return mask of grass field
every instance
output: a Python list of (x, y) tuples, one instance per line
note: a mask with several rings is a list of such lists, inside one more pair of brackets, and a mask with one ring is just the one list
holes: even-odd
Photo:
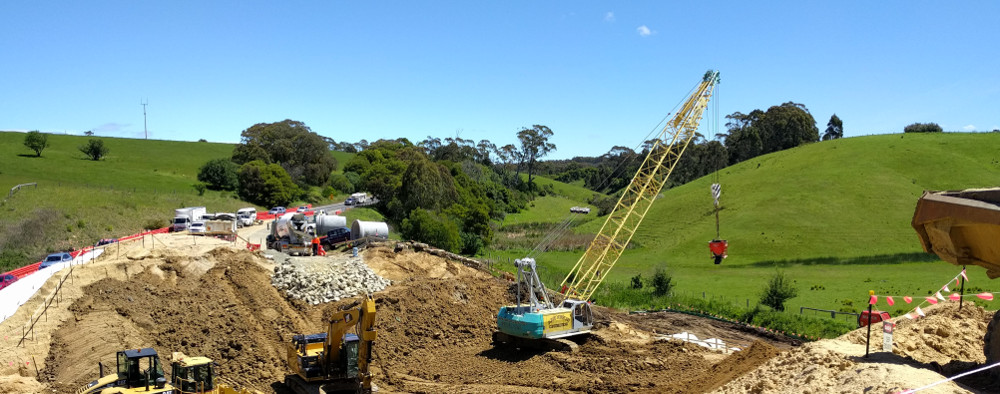
[[(799, 307), (861, 310), (871, 289), (880, 294), (923, 296), (940, 287), (962, 270), (923, 252), (910, 222), (917, 199), (923, 191), (995, 186), (1000, 178), (1000, 134), (939, 133), (869, 136), (822, 142), (768, 155), (723, 169), (720, 175), (722, 187), (721, 238), (729, 240), (729, 257), (720, 265), (713, 264), (706, 244), (715, 237), (715, 222), (709, 189), (713, 175), (664, 192), (650, 211), (631, 243), (633, 247), (626, 252), (606, 280), (625, 283), (637, 273), (649, 278), (657, 267), (665, 267), (674, 277), (679, 295), (720, 299), (752, 307), (769, 278), (779, 269), (794, 280), (800, 294), (786, 304), (789, 313), (799, 313)], [(546, 283), (555, 286), (583, 252), (547, 252), (537, 257)], [(562, 204), (536, 203), (522, 218), (562, 217)], [(988, 281), (982, 268), (970, 267), (970, 286), (991, 291), (1000, 289), (1000, 281)], [(595, 233), (604, 220), (589, 220), (574, 229), (579, 233)], [(490, 251), (501, 258), (518, 258), (518, 252)], [(908, 309), (900, 302), (889, 311)]]
[[(48, 134), (49, 147), (38, 157), (23, 145), (24, 133), (0, 131), (0, 185), (6, 198), (8, 189), (17, 184), (35, 182), (38, 187), (21, 189), (0, 208), (0, 271), (36, 261), (48, 252), (78, 247), (94, 242), (99, 238), (111, 238), (131, 234), (157, 223), (164, 225), (172, 217), (174, 208), (189, 206), (206, 206), (210, 212), (234, 212), (239, 208), (253, 205), (240, 200), (231, 192), (208, 191), (201, 197), (193, 187), (197, 180), (197, 171), (207, 160), (230, 157), (234, 144), (147, 140), (101, 137), (110, 153), (100, 161), (89, 160), (77, 149), (92, 137)], [(332, 152), (342, 167), (354, 154)], [(40, 228), (27, 236), (26, 228)]]

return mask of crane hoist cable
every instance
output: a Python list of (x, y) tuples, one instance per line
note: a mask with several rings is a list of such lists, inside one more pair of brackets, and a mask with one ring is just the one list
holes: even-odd
[(681, 108), (662, 130), (644, 161), (602, 226), (597, 236), (560, 285), (565, 286), (567, 299), (588, 300), (621, 256), (661, 189), (665, 185), (687, 147), (697, 135), (698, 124), (707, 106), (719, 77), (718, 71), (708, 70), (702, 80), (684, 102)]
[[(720, 219), (720, 207), (721, 187), (720, 174), (721, 170), (716, 161), (715, 181), (711, 186), (711, 191), (714, 202), (716, 226), (716, 237), (708, 243), (714, 264), (721, 264), (722, 260), (728, 257), (728, 241), (721, 238)], [(715, 136), (719, 136), (718, 129), (719, 124), (718, 97), (716, 93), (716, 100), (713, 101), (713, 115), (710, 119), (710, 128), (711, 126), (711, 118), (714, 118)]]
[[(547, 251), (549, 246), (564, 237), (578, 214), (571, 213), (558, 225), (550, 230), (538, 243), (526, 257), (534, 258), (539, 254)], [(672, 110), (665, 115), (656, 125), (652, 127), (645, 137), (633, 148), (633, 153), (638, 151), (650, 140), (653, 135), (657, 136), (664, 125), (678, 109), (685, 103), (686, 99), (681, 99), (675, 105)], [(600, 190), (609, 184), (611, 180), (622, 168), (626, 166), (626, 161), (622, 159), (607, 175), (598, 185), (594, 190)], [(690, 96), (700, 86), (695, 84), (684, 97)], [(633, 160), (628, 160), (629, 165)]]

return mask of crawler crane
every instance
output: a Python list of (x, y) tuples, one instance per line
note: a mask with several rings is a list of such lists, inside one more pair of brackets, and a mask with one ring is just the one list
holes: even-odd
[[(698, 125), (719, 80), (719, 72), (709, 69), (695, 90), (683, 103), (680, 109), (661, 131), (637, 172), (586, 251), (560, 285), (566, 298), (558, 307), (553, 304), (538, 276), (534, 259), (528, 258), (516, 260), (518, 291), (516, 305), (501, 307), (497, 317), (498, 331), (493, 333), (494, 344), (522, 347), (537, 347), (573, 351), (577, 345), (565, 338), (588, 333), (594, 325), (589, 299), (616, 263), (690, 142), (694, 139)], [(527, 288), (528, 297), (522, 305), (522, 286)]]

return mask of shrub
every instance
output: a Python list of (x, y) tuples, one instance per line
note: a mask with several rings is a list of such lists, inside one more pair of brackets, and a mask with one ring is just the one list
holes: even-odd
[(207, 188), (206, 184), (200, 182), (193, 185), (194, 189), (197, 191), (199, 196), (203, 196)]
[(797, 294), (797, 289), (793, 287), (791, 281), (785, 276), (783, 272), (778, 271), (770, 280), (767, 286), (762, 293), (760, 303), (771, 307), (777, 311), (784, 311), (784, 303), (789, 299), (794, 298)]
[(402, 220), (401, 233), (404, 239), (409, 239), (427, 243), (436, 247), (453, 252), (459, 252), (460, 238), (457, 224), (452, 221), (434, 214), (424, 209), (419, 208), (411, 211), (406, 219)]
[(654, 288), (654, 295), (661, 296), (669, 294), (675, 283), (672, 282), (672, 276), (665, 270), (659, 267), (655, 272), (652, 280), (652, 284)]
[(355, 186), (347, 176), (343, 174), (336, 174), (331, 177), (330, 184), (331, 187), (342, 193), (348, 194), (356, 192)]
[(483, 248), (484, 243), (481, 237), (473, 233), (461, 232), (460, 237), (462, 243), (461, 252), (463, 255), (473, 256), (479, 252), (479, 250)]
[(631, 288), (636, 289), (641, 289), (643, 286), (641, 274), (638, 274), (631, 278)]
[(151, 218), (146, 220), (145, 224), (143, 226), (144, 229), (149, 230), (162, 228), (167, 227), (168, 223), (167, 220), (160, 218)]
[(904, 133), (916, 133), (939, 132), (943, 132), (943, 130), (938, 124), (934, 123), (914, 123), (909, 125), (904, 128)]
[(242, 199), (259, 205), (270, 206), (287, 205), (298, 197), (302, 193), (292, 180), (288, 173), (279, 165), (274, 163), (266, 164), (262, 161), (256, 160), (247, 163), (242, 166), (238, 174), (239, 184), (238, 193)]
[(200, 167), (197, 178), (200, 181), (205, 183), (210, 188), (214, 190), (236, 190), (238, 186), (238, 178), (239, 166), (230, 160), (225, 158), (221, 158), (208, 161), (204, 165)]
[(87, 144), (82, 146), (78, 147), (79, 150), (92, 160), (97, 161), (104, 157), (109, 153), (109, 149), (105, 147), (102, 140), (96, 139), (90, 139)]

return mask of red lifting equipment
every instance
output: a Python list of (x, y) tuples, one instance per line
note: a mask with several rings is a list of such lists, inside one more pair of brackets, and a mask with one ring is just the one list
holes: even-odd
[(713, 258), (716, 264), (720, 264), (723, 259), (727, 257), (727, 253), (728, 243), (726, 240), (719, 240), (717, 239), (710, 242), (709, 243), (710, 250)]

